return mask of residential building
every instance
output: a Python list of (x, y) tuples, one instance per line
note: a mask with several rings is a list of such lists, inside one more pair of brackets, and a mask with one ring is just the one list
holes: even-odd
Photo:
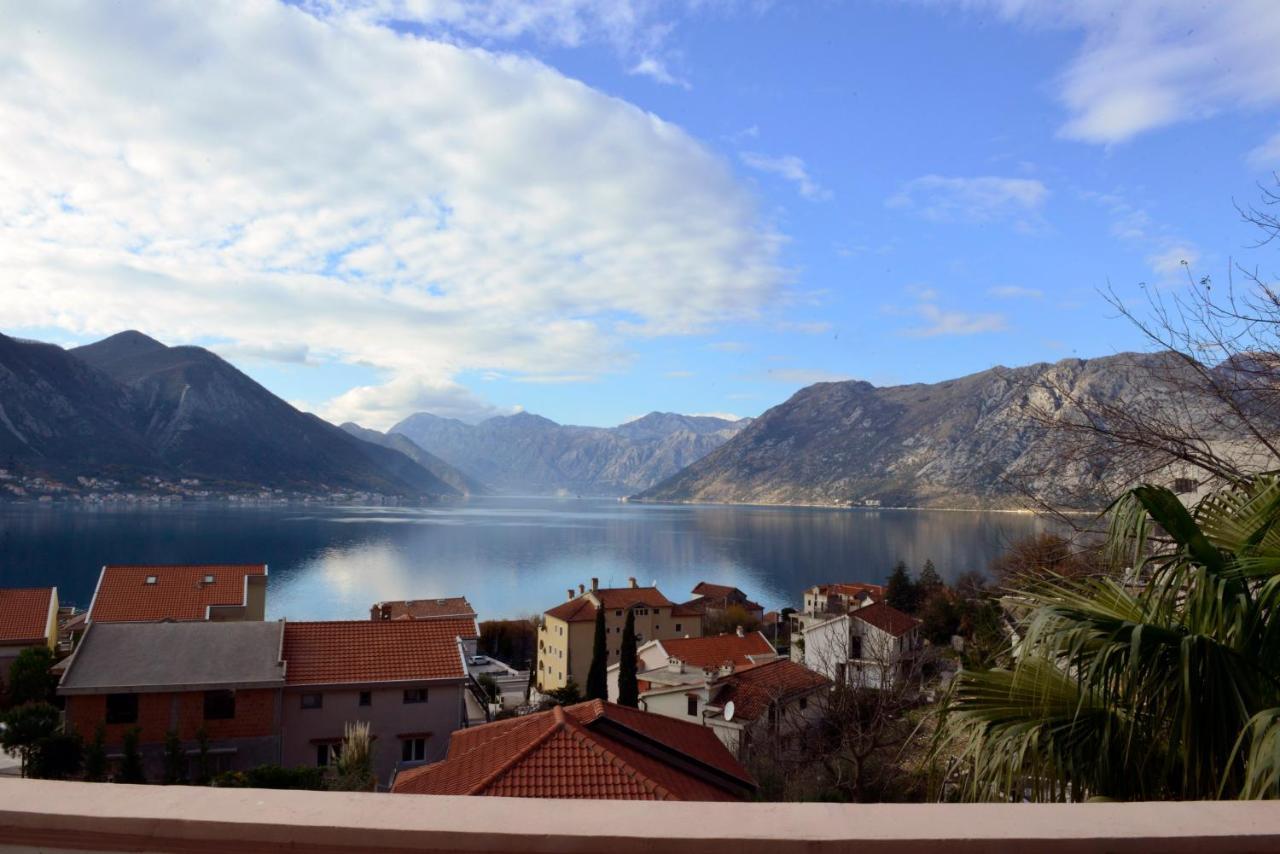
[(838, 683), (871, 688), (889, 688), (906, 673), (914, 655), (920, 648), (920, 621), (883, 602), (876, 602), (843, 615), (809, 625), (803, 632), (803, 643), (793, 643), (792, 657), (811, 669), (821, 673)]
[(702, 614), (704, 618), (704, 631), (707, 623), (722, 617), (731, 608), (741, 609), (749, 620), (753, 620), (758, 624), (764, 620), (764, 607), (750, 600), (742, 590), (731, 586), (712, 584), (704, 581), (695, 586), (692, 591), (696, 597), (680, 606), (684, 611)]
[(476, 612), (464, 596), (453, 597), (411, 600), (394, 600), (375, 603), (370, 610), (370, 618), (374, 620), (415, 619), (440, 619), (465, 618), (476, 619)]
[(597, 578), (592, 578), (590, 590), (580, 584), (577, 594), (570, 588), (567, 601), (545, 612), (542, 624), (539, 628), (536, 682), (539, 691), (546, 692), (564, 687), (571, 680), (584, 689), (593, 653), (594, 629), (597, 608), (602, 608), (605, 615), (607, 653), (611, 664), (618, 660), (621, 638), (627, 610), (634, 609), (637, 645), (653, 639), (702, 636), (702, 614), (686, 610), (669, 600), (655, 587), (639, 587), (633, 577), (626, 588), (599, 588)]
[(102, 568), (87, 618), (87, 623), (102, 622), (198, 621), (264, 621), (268, 570), (265, 564), (253, 565), (107, 565)]
[(278, 622), (221, 622), (130, 623), (91, 623), (69, 661), (57, 691), (65, 698), (66, 722), (88, 740), (104, 724), (108, 756), (120, 756), (125, 731), (138, 727), (140, 747), (148, 777), (159, 780), (164, 764), (164, 744), (169, 731), (176, 732), (192, 762), (197, 753), (197, 734), (202, 728), (208, 736), (212, 771), (216, 772), (280, 761), (281, 691), (285, 684), (285, 665), (280, 656), (285, 624)]
[(812, 617), (823, 617), (846, 613), (884, 599), (886, 592), (884, 585), (855, 582), (817, 585), (804, 591), (804, 604), (800, 615)]
[(493, 796), (531, 798), (694, 801), (737, 801), (749, 799), (756, 789), (753, 778), (706, 727), (596, 700), (456, 732), (444, 762), (398, 772), (391, 791), (395, 793)]
[(282, 706), (282, 762), (286, 765), (327, 765), (336, 759), (346, 722), (369, 722), (374, 742), (374, 771), (379, 784), (386, 785), (398, 765), (410, 766), (443, 758), (451, 733), (465, 725), (466, 636), (475, 632), (474, 618), (447, 619), (310, 622), (288, 622), (284, 626), (283, 657), (287, 664)]
[(55, 651), (58, 637), (58, 621), (59, 601), (56, 587), (43, 588), (16, 588), (0, 589), (0, 687), (7, 686), (11, 665), (24, 649), (43, 646)]
[[(654, 688), (680, 684), (692, 684), (700, 678), (704, 669), (718, 670), (726, 664), (742, 668), (776, 659), (779, 655), (761, 632), (744, 633), (740, 630), (736, 633), (694, 638), (673, 638), (648, 641), (637, 648), (637, 675), (641, 692)], [(609, 700), (616, 702), (618, 694), (619, 661), (608, 666)]]

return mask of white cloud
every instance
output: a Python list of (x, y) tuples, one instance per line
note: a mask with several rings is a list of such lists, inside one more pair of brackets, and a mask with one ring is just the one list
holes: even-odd
[(1273, 0), (1230, 0), (1226, 2), (1193, 2), (1182, 0), (952, 0), (966, 7), (995, 11), (1006, 18), (1038, 28), (1074, 29), (1083, 33), (1082, 47), (1057, 79), (1058, 96), (1069, 114), (1060, 131), (1067, 137), (1095, 143), (1118, 143), (1155, 129), (1233, 109), (1248, 110), (1280, 103), (1280, 53), (1274, 48), (1280, 41), (1280, 5)]
[(730, 421), (737, 421), (742, 420), (744, 416), (739, 415), (729, 412), (714, 412), (701, 412), (689, 413), (694, 417), (704, 417), (717, 418)]
[(938, 222), (982, 223), (998, 220), (1012, 220), (1026, 227), (1034, 224), (1049, 193), (1043, 182), (1033, 179), (990, 176), (966, 177), (950, 177), (931, 174), (919, 177), (908, 182), (885, 203), (890, 207), (914, 213), (926, 219)]
[(629, 362), (628, 337), (705, 332), (726, 318), (753, 316), (779, 293), (778, 242), (727, 165), (679, 128), (529, 60), (400, 35), (341, 16), (322, 19), (268, 0), (202, 3), (199, 14), (173, 6), (9, 3), (0, 37), (0, 298), (8, 328), (57, 326), (79, 336), (137, 328), (174, 343), (214, 338), (229, 350), (363, 364), (385, 372), (386, 384), (355, 389), (319, 408), (328, 417), (382, 427), (416, 408), (485, 407), (454, 381), (464, 371), (520, 377), (562, 377), (621, 368)]
[(820, 335), (829, 332), (833, 329), (833, 325), (829, 322), (814, 322), (782, 321), (777, 326), (778, 329), (785, 332), (793, 332), (808, 335)]
[(628, 70), (629, 74), (648, 77), (661, 84), (678, 86), (687, 90), (692, 88), (687, 81), (673, 75), (662, 60), (649, 56), (645, 56)]
[(1040, 289), (1030, 288), (1019, 286), (998, 286), (987, 289), (988, 295), (1004, 299), (1041, 299), (1044, 295)]
[(815, 201), (831, 199), (832, 194), (814, 181), (808, 173), (805, 162), (799, 157), (792, 155), (786, 155), (774, 157), (752, 152), (744, 152), (740, 156), (744, 164), (755, 170), (776, 175), (796, 185), (797, 190), (804, 198)]
[(922, 297), (914, 306), (904, 308), (885, 306), (883, 310), (887, 314), (895, 316), (912, 316), (920, 319), (924, 323), (901, 330), (901, 334), (910, 337), (964, 336), (1005, 330), (1008, 324), (1004, 315), (996, 313), (972, 313), (955, 310), (945, 310), (934, 302), (935, 294), (926, 298)]
[(1185, 276), (1187, 270), (1194, 266), (1199, 259), (1199, 253), (1194, 247), (1187, 245), (1176, 245), (1150, 255), (1147, 260), (1154, 272), (1166, 276), (1180, 275)]

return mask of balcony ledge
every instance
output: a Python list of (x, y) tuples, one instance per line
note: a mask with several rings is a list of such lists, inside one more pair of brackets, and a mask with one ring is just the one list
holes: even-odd
[(1280, 849), (1280, 808), (1269, 802), (1204, 802), (1064, 805), (922, 805), (742, 804), (595, 802), (113, 785), (9, 779), (0, 781), (0, 851), (235, 851), (239, 854), (301, 850), (322, 854), (368, 850), (507, 852), (609, 852), (613, 854), (701, 854), (731, 850), (735, 854), (846, 851), (855, 845), (860, 854), (939, 851), (955, 854), (994, 850), (1146, 852), (1260, 851)]

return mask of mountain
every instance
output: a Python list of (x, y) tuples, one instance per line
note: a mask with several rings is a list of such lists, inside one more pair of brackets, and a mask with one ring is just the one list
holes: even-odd
[(589, 495), (622, 496), (644, 489), (676, 472), (723, 444), (749, 422), (656, 412), (618, 427), (606, 428), (561, 425), (544, 417), (528, 413), (494, 417), (475, 425), (426, 413), (413, 414), (393, 427), (389, 433), (403, 435), (422, 448), (498, 490), (510, 493), (537, 494), (571, 493)]
[(1127, 354), (1088, 360), (1075, 359), (1011, 369), (999, 368), (944, 382), (880, 388), (859, 380), (810, 385), (759, 417), (727, 443), (679, 473), (635, 496), (637, 500), (846, 505), (877, 501), (886, 506), (1013, 507), (1029, 492), (1062, 507), (1099, 507), (1116, 489), (1119, 468), (1103, 452), (1066, 454), (1064, 436), (1032, 416), (1037, 410), (1065, 419), (1071, 409), (1064, 400), (1087, 398), (1136, 408), (1169, 392), (1152, 381), (1153, 374), (1181, 369), (1158, 354)]
[(429, 472), (464, 495), (476, 495), (485, 494), (488, 490), (485, 485), (436, 456), (424, 450), (406, 436), (398, 433), (382, 433), (373, 429), (365, 428), (353, 422), (346, 422), (339, 427), (349, 434), (370, 443), (398, 451)]
[(396, 450), (362, 441), (314, 416), (302, 413), (214, 354), (199, 347), (170, 347), (132, 330), (68, 352), (55, 346), (0, 337), (0, 455), (29, 473), (61, 477), (80, 475), (134, 481), (149, 475), (198, 479), (212, 487), (246, 488), (269, 487), (316, 493), (357, 490), (404, 496), (457, 495), (457, 491)]

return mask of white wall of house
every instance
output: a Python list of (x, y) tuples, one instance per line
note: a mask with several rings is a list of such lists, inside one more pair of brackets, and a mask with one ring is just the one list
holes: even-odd
[(862, 620), (845, 615), (822, 623), (812, 624), (804, 631), (804, 651), (797, 654), (801, 663), (835, 681), (872, 688), (886, 687), (890, 685), (904, 654), (918, 647), (918, 629), (913, 629), (899, 638)]

